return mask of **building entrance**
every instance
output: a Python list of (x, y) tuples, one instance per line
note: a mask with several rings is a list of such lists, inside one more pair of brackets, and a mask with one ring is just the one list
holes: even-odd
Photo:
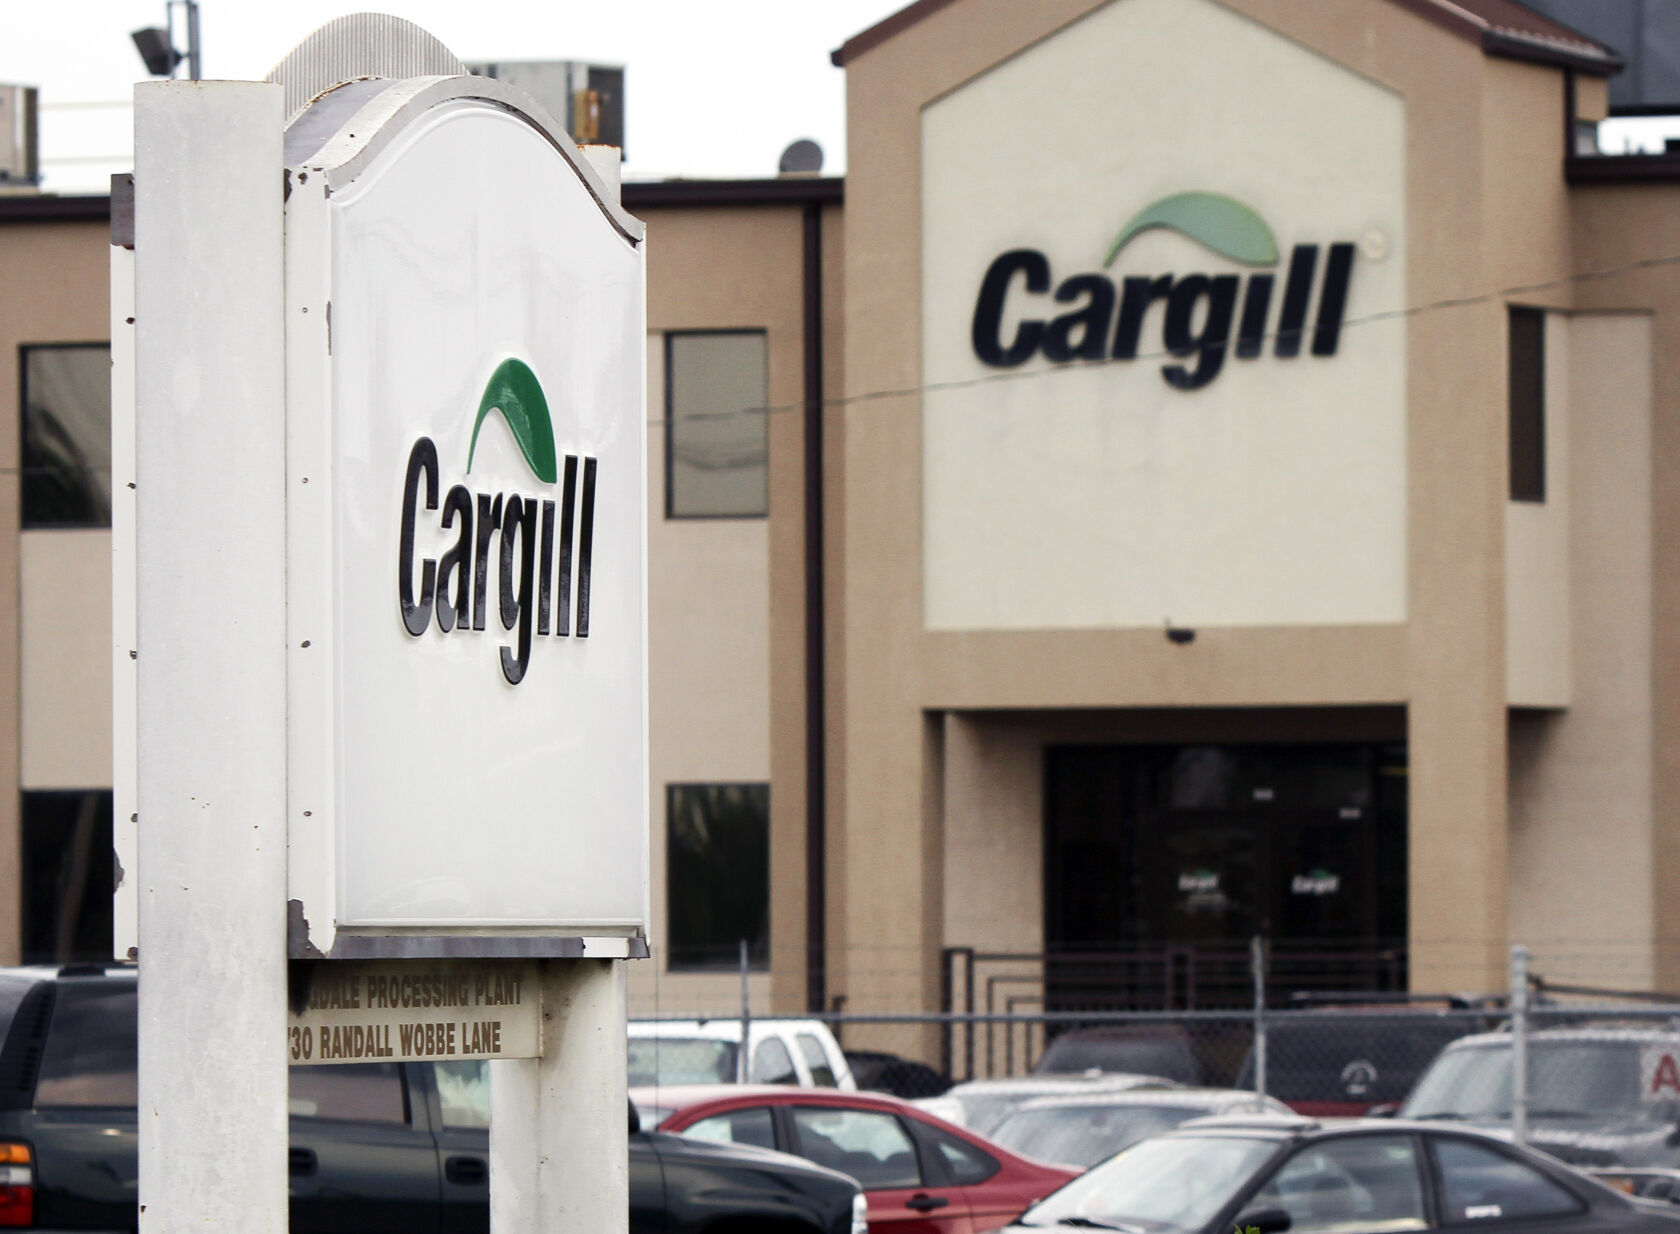
[(1046, 756), (1045, 913), (1047, 1001), (1052, 1008), (1241, 1004), (1250, 997), (1248, 940), (1260, 934), (1271, 948), (1272, 990), (1403, 988), (1406, 927), (1406, 756), (1403, 744), (1050, 747)]

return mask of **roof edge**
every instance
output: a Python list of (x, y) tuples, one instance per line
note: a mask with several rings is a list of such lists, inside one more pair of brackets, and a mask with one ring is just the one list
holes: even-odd
[(779, 177), (770, 179), (625, 181), (621, 189), (623, 205), (629, 210), (660, 207), (695, 206), (829, 205), (842, 203), (844, 195), (844, 177)]
[[(844, 177), (787, 177), (769, 179), (629, 181), (622, 184), (622, 205), (628, 211), (645, 208), (701, 206), (840, 205), (844, 200)], [(22, 223), (107, 222), (112, 215), (110, 194), (32, 194), (0, 194), (0, 224)]]
[(952, 4), (956, 0), (917, 0), (911, 4), (850, 38), (839, 48), (831, 52), (831, 63), (837, 67), (843, 67), (852, 59), (876, 47), (894, 37), (899, 33)]
[(0, 223), (29, 222), (53, 223), (68, 222), (100, 222), (109, 220), (111, 200), (109, 194), (66, 195), (29, 193), (31, 194), (0, 194)]
[[(1512, 30), (1495, 27), (1450, 0), (1388, 0), (1394, 4), (1459, 37), (1478, 44), (1487, 55), (1556, 67), (1571, 68), (1607, 77), (1624, 67), (1623, 59), (1605, 47), (1592, 50), (1584, 36), (1579, 48)], [(951, 0), (918, 0), (852, 37), (830, 54), (831, 64), (844, 68), (852, 59), (871, 50), (955, 2)]]

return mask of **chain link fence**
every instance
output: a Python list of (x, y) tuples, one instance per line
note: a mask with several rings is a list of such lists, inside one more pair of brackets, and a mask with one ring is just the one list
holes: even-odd
[[(1680, 1170), (1680, 996), (1548, 980), (1531, 969), (1526, 948), (1516, 947), (1509, 989), (1475, 996), (1419, 997), (1368, 979), (1384, 957), (1342, 955), (1337, 962), (1367, 974), (1361, 988), (1338, 991), (1287, 979), (1281, 990), (1263, 950), (1248, 955), (1248, 1006), (1215, 1008), (1046, 1010), (1042, 957), (1015, 957), (985, 973), (981, 953), (947, 953), (941, 1011), (830, 1011), (795, 1017), (760, 1014), (768, 987), (761, 972), (743, 971), (727, 999), (714, 988), (704, 1006), (682, 1007), (668, 983), (657, 1016), (639, 1015), (632, 1026), (632, 1082), (723, 1080), (810, 1083), (823, 1067), (839, 1070), (823, 1052), (830, 1039), (842, 1049), (858, 1086), (913, 1099), (941, 1098), (936, 1112), (972, 1123), (965, 1105), (1006, 1094), (1113, 1088), (1119, 1076), (1148, 1077), (1174, 1086), (1242, 1090), (1313, 1116), (1403, 1114), (1501, 1132), (1581, 1166)], [(1234, 960), (1224, 958), (1220, 981), (1230, 990)]]

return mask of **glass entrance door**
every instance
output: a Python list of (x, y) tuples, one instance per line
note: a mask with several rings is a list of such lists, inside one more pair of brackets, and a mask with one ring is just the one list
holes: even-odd
[[(1405, 812), (1403, 747), (1363, 745), (1300, 746), (1055, 747), (1046, 752), (1045, 898), (1048, 996), (1053, 1007), (1154, 1006), (1241, 1001), (1248, 984), (1247, 948), (1253, 935), (1265, 936), (1276, 953), (1347, 953), (1403, 946), (1405, 911)], [(1345, 989), (1365, 982), (1358, 964), (1335, 966)]]

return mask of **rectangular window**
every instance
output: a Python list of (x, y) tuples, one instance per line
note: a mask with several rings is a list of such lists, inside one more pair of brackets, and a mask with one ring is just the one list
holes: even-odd
[(749, 964), (756, 969), (767, 968), (769, 943), (769, 785), (761, 784), (674, 784), (667, 787), (668, 948), (670, 969), (737, 968), (740, 941), (747, 941)]
[(669, 332), (665, 337), (666, 463), (666, 513), (668, 518), (761, 517), (768, 514), (767, 335), (762, 331)]
[(22, 956), (24, 963), (57, 963), (112, 959), (113, 838), (112, 833), (113, 801), (111, 790), (83, 791), (27, 791), (22, 794)]
[(22, 426), (22, 527), (108, 527), (110, 523), (110, 349), (107, 343), (23, 346), (20, 351)]
[(1545, 361), (1544, 339), (1545, 314), (1542, 310), (1517, 306), (1509, 306), (1509, 432), (1510, 500), (1542, 503), (1545, 499), (1544, 401), (1545, 395), (1544, 371)]

